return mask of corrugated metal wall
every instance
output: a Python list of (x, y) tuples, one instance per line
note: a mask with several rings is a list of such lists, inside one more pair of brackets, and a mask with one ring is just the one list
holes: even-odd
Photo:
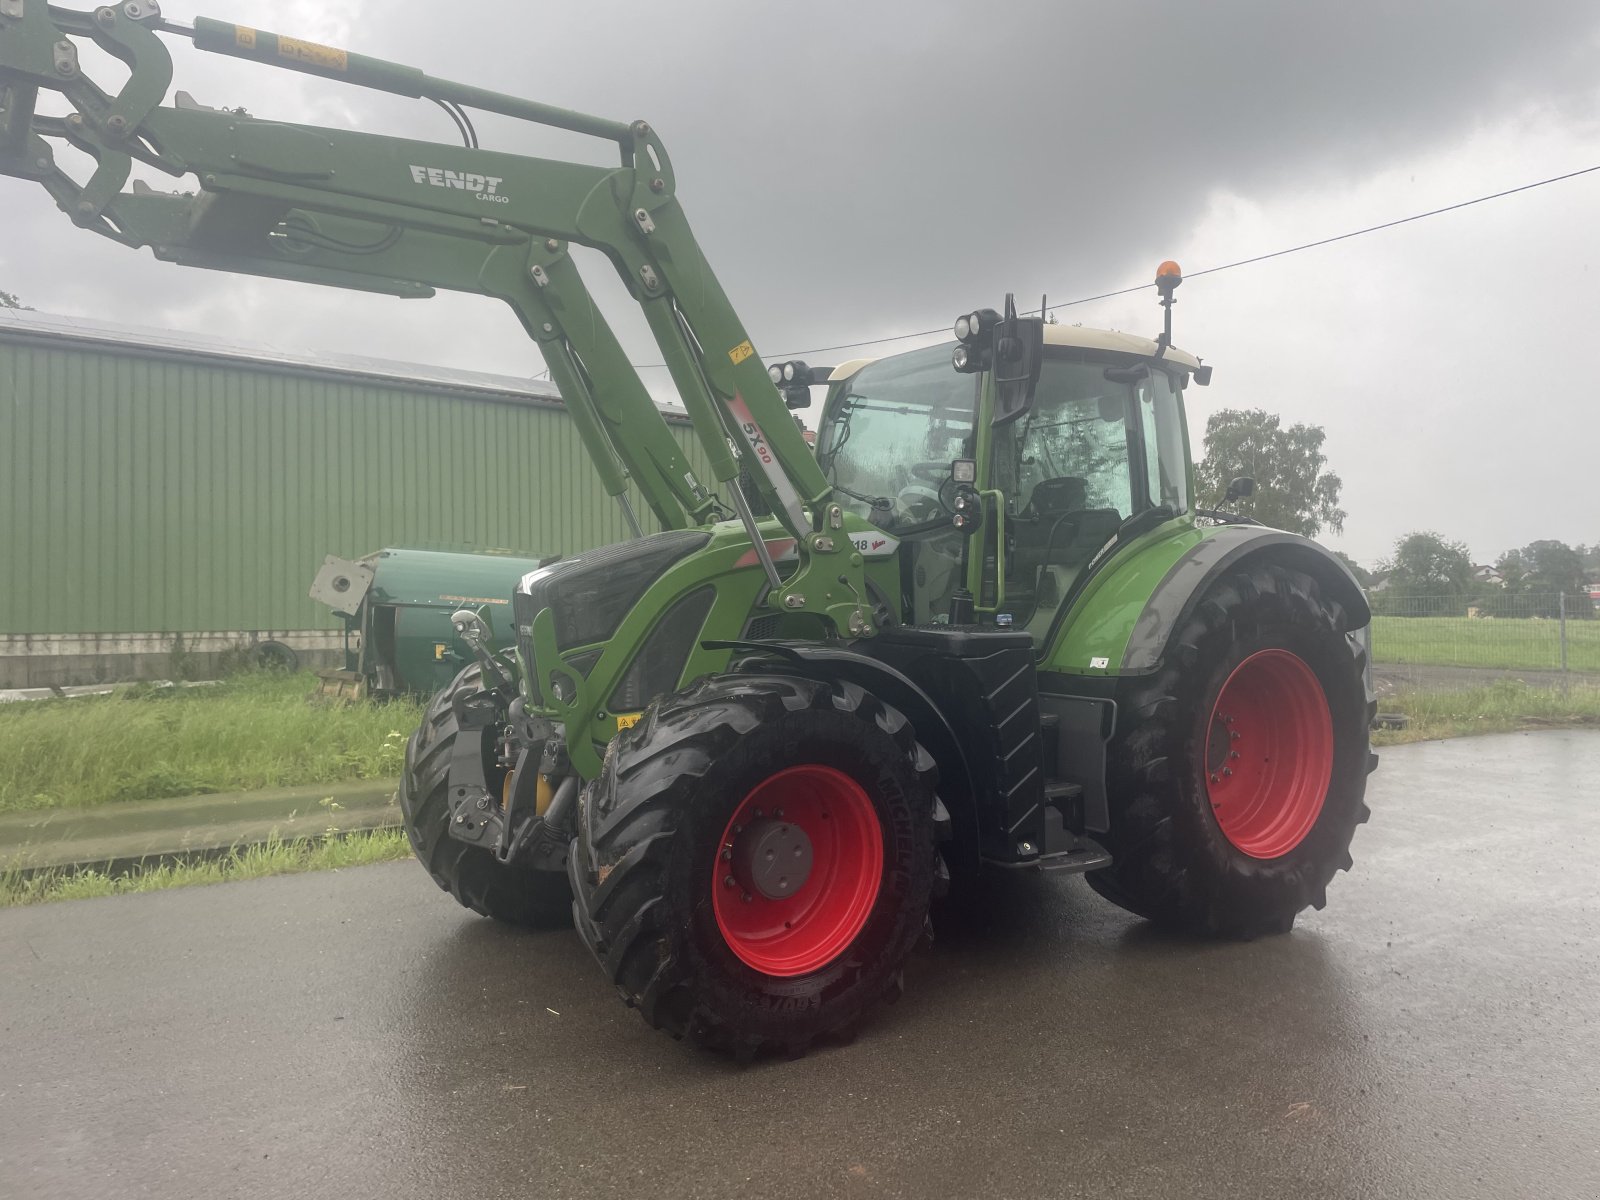
[[(88, 345), (0, 340), (0, 633), (117, 633), (319, 628), (333, 625), (329, 612), (307, 599), (307, 586), (326, 552), (353, 557), (390, 544), (480, 545), (540, 553), (566, 553), (626, 537), (619, 510), (597, 484), (574, 427), (560, 408), (351, 376), (321, 375), (194, 358), (151, 356)], [(687, 448), (693, 440), (687, 427), (674, 427)]]

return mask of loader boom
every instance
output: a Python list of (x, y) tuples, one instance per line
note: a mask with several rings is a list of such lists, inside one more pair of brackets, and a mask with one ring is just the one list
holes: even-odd
[[(630, 479), (666, 530), (701, 524), (721, 516), (716, 485), (738, 511), (771, 584), (771, 605), (817, 612), (840, 630), (867, 634), (863, 565), (846, 537), (831, 489), (686, 223), (666, 149), (649, 124), (610, 121), (427, 76), (417, 69), (202, 17), (190, 29), (165, 20), (155, 2), (135, 0), (85, 13), (52, 7), (40, 0), (0, 0), (0, 172), (40, 183), (77, 225), (176, 263), (417, 297), (439, 288), (488, 295), (509, 303), (542, 351), (608, 492), (625, 504)], [(189, 37), (198, 48), (398, 94), (480, 109), (615, 142), (621, 164), (610, 168), (346, 130), (275, 122), (199, 105), (180, 92), (166, 105), (174, 68), (160, 33)], [(714, 479), (698, 480), (567, 255), (569, 243), (598, 249), (609, 259), (642, 309), (687, 410)], [(737, 484), (742, 458), (773, 515), (796, 540), (800, 565), (782, 581)], [(131, 74), (115, 96), (102, 90), (80, 70), (74, 38), (90, 40), (128, 65)], [(162, 195), (129, 180), (135, 160), (198, 185), (194, 195)], [(56, 164), (53, 142), (65, 142), (94, 158), (95, 172), (81, 186)], [(35, 112), (40, 89), (59, 91), (73, 109), (64, 119)]]

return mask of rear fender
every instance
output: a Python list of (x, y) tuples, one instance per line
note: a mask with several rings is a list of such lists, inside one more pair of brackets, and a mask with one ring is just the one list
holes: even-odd
[(1180, 556), (1153, 591), (1132, 629), (1122, 661), (1123, 674), (1144, 674), (1158, 669), (1176, 633), (1219, 579), (1225, 575), (1257, 565), (1276, 564), (1299, 570), (1315, 579), (1328, 597), (1337, 602), (1345, 613), (1344, 634), (1367, 627), (1372, 616), (1366, 599), (1355, 577), (1335, 555), (1316, 543), (1302, 536), (1260, 526), (1235, 525), (1218, 527)]

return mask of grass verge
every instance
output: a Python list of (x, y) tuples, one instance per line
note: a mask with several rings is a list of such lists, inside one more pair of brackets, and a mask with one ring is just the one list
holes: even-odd
[(96, 869), (64, 869), (25, 876), (18, 872), (0, 874), (0, 908), (46, 903), (53, 901), (123, 895), (335, 868), (361, 866), (409, 857), (412, 849), (403, 830), (380, 829), (313, 839), (277, 840), (235, 849), (220, 858), (160, 864), (114, 876)]
[(0, 812), (107, 803), (395, 776), (401, 771), (405, 740), (420, 719), (421, 704), (409, 700), (319, 707), (306, 701), (317, 685), (315, 675), (253, 672), (205, 688), (134, 688), (114, 695), (0, 705)]
[(1405, 689), (1380, 701), (1379, 713), (1402, 713), (1411, 719), (1405, 729), (1374, 731), (1372, 742), (1380, 746), (1459, 736), (1551, 728), (1600, 727), (1600, 687), (1575, 685), (1569, 688), (1536, 688), (1515, 680), (1502, 680), (1482, 687), (1463, 689)]

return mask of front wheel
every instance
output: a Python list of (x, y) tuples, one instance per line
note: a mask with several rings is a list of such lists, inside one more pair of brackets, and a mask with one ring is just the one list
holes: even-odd
[(673, 1035), (744, 1057), (767, 1051), (800, 1053), (817, 1040), (849, 1033), (876, 1002), (899, 992), (902, 967), (924, 929), (935, 875), (934, 765), (904, 716), (858, 687), (776, 675), (717, 676), (654, 703), (639, 724), (612, 741), (600, 776), (584, 791), (570, 872), (580, 933), (626, 1001), (651, 1024)]
[[(454, 711), (454, 697), (483, 691), (481, 668), (472, 664), (432, 698), (420, 725), (408, 743), (399, 790), (399, 802), (407, 834), (417, 858), (440, 888), (450, 893), (463, 906), (504, 923), (542, 929), (564, 928), (570, 921), (571, 900), (565, 875), (558, 871), (534, 870), (518, 864), (501, 864), (489, 850), (450, 837), (450, 765), (457, 738), (463, 734)], [(497, 795), (505, 772), (495, 771), (488, 747), (484, 748), (484, 766)]]
[(1265, 564), (1240, 571), (1217, 584), (1175, 636), (1173, 649), (1155, 677), (1130, 683), (1120, 699), (1118, 730), (1111, 747), (1112, 825), (1108, 841), (1114, 864), (1087, 877), (1095, 891), (1130, 911), (1160, 923), (1223, 937), (1247, 938), (1287, 930), (1304, 907), (1322, 907), (1332, 875), (1352, 865), (1349, 849), (1355, 828), (1370, 815), (1364, 797), (1369, 758), (1364, 647), (1344, 634), (1344, 612), (1304, 572)]

